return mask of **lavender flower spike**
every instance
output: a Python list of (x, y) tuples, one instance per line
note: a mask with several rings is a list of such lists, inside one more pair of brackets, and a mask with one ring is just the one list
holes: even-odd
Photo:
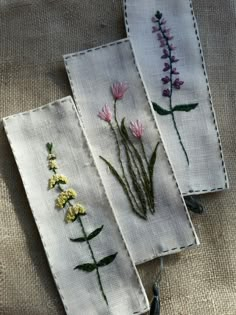
[(168, 62), (165, 61), (163, 71), (166, 75), (161, 78), (163, 84), (168, 86), (163, 89), (162, 95), (169, 98), (169, 110), (164, 109), (155, 103), (153, 103), (154, 109), (160, 115), (171, 115), (172, 119), (173, 125), (177, 134), (178, 139), (188, 164), (189, 166), (189, 159), (185, 148), (180, 135), (175, 118), (174, 111), (183, 111), (188, 112), (195, 108), (199, 104), (190, 104), (178, 106), (173, 106), (173, 93), (174, 89), (179, 90), (184, 85), (184, 81), (179, 78), (174, 78), (175, 75), (179, 75), (177, 68), (172, 65), (178, 63), (179, 59), (176, 58), (176, 56), (172, 55), (174, 50), (176, 50), (176, 48), (171, 41), (175, 38), (171, 33), (171, 29), (164, 26), (167, 22), (163, 17), (163, 14), (158, 10), (152, 20), (156, 25), (157, 34), (157, 38), (160, 43), (160, 47), (163, 48), (163, 55), (160, 57), (163, 59), (167, 59)]

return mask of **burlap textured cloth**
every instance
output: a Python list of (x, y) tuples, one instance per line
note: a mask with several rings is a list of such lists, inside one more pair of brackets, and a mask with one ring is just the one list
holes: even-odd
[[(207, 212), (202, 216), (194, 216), (194, 222), (201, 241), (201, 246), (196, 250), (165, 258), (165, 272), (162, 280), (161, 295), (163, 315), (219, 315), (236, 315), (236, 307), (236, 171), (235, 153), (236, 143), (235, 83), (236, 77), (236, 8), (234, 0), (217, 0), (213, 1), (195, 0), (193, 4), (198, 21), (220, 132), (230, 179), (231, 191), (201, 197)], [(24, 0), (0, 1), (0, 66), (1, 92), (0, 117), (28, 110), (70, 94), (70, 89), (61, 55), (109, 42), (125, 36), (121, 1), (103, 0), (80, 1), (72, 0), (41, 0), (35, 1)], [(51, 275), (42, 246), (13, 157), (1, 123), (0, 132), (0, 198), (1, 202), (0, 221), (0, 315), (52, 315), (65, 314)], [(146, 288), (151, 293), (150, 289), (158, 269), (159, 262), (156, 260), (138, 267)]]

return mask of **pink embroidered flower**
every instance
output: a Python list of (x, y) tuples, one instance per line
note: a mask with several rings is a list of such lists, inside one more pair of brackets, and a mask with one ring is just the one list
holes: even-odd
[(130, 122), (130, 129), (132, 133), (137, 139), (141, 139), (142, 135), (143, 137), (144, 129), (143, 124), (138, 120), (134, 121), (136, 122)]
[(123, 97), (128, 88), (128, 85), (125, 83), (121, 82), (117, 82), (113, 84), (111, 88), (112, 89), (112, 93), (115, 100), (121, 100)]
[(98, 114), (98, 117), (107, 122), (111, 122), (112, 117), (112, 113), (108, 105), (106, 104), (105, 104), (102, 109)]

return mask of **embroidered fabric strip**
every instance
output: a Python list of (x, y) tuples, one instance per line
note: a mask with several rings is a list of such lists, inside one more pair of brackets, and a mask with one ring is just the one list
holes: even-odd
[(87, 138), (99, 172), (110, 200), (114, 208), (119, 225), (124, 235), (132, 256), (136, 264), (150, 260), (156, 257), (178, 252), (186, 248), (194, 247), (198, 242), (194, 229), (182, 198), (174, 175), (163, 146), (160, 142), (160, 138), (142, 81), (136, 65), (130, 41), (126, 39), (85, 51), (64, 56), (65, 63), (73, 93)]
[(228, 188), (228, 179), (223, 156), (222, 148), (210, 91), (196, 20), (193, 11), (191, 0), (159, 0), (149, 0), (145, 2), (141, 0), (124, 0), (125, 21), (127, 33), (130, 38), (150, 97), (155, 111), (155, 119), (160, 131), (167, 153), (174, 168), (181, 191), (185, 195), (197, 194), (218, 191)]
[(144, 314), (148, 309), (148, 301), (139, 277), (131, 259), (99, 176), (82, 130), (73, 101), (68, 97), (32, 111), (4, 118), (4, 126), (22, 178), (25, 189), (44, 247), (52, 273), (66, 311), (68, 315), (79, 315), (83, 314), (94, 315)]

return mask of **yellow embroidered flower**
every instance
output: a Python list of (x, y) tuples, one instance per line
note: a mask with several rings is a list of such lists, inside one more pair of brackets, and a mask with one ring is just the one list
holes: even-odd
[(68, 182), (68, 180), (66, 176), (58, 174), (54, 174), (49, 180), (49, 189), (55, 188), (54, 187), (58, 184), (67, 184)]
[(54, 170), (58, 168), (57, 161), (54, 159), (50, 159), (52, 160), (49, 160), (48, 164), (49, 170)]
[(56, 206), (59, 208), (64, 208), (65, 204), (70, 200), (76, 198), (77, 194), (75, 191), (76, 190), (69, 188), (71, 189), (69, 189), (65, 191), (61, 192), (56, 200)]
[(70, 207), (69, 207), (66, 215), (65, 220), (67, 223), (72, 222), (74, 222), (76, 219), (78, 215), (84, 215), (86, 214), (86, 210), (85, 207), (78, 203), (74, 205)]
[(51, 153), (49, 154), (48, 155), (48, 160), (52, 160), (56, 159), (56, 155)]

